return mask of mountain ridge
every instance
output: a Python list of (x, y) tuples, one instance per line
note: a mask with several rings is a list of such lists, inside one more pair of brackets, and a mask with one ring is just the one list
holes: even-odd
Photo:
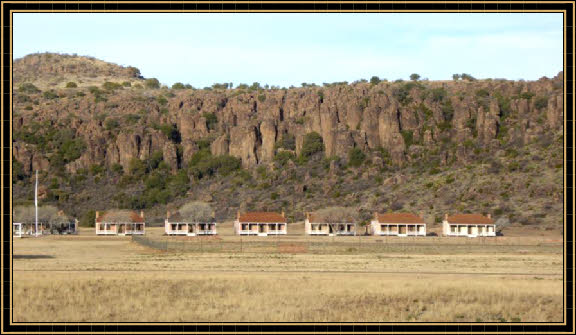
[[(425, 205), (428, 211), (436, 213), (450, 208), (445, 195), (437, 199), (439, 192), (453, 188), (465, 197), (485, 198), (490, 204), (486, 207), (471, 200), (457, 201), (456, 210), (495, 210), (523, 220), (527, 218), (518, 205), (510, 205), (511, 190), (487, 195), (478, 192), (488, 177), (523, 176), (508, 187), (519, 192), (531, 177), (538, 185), (538, 201), (532, 201), (525, 193), (521, 201), (537, 204), (537, 214), (550, 212), (544, 207), (561, 208), (561, 203), (549, 204), (544, 198), (561, 194), (561, 182), (563, 106), (563, 80), (561, 71), (556, 77), (530, 81), (484, 80), (425, 81), (421, 80), (392, 82), (377, 80), (329, 84), (286, 89), (241, 85), (231, 89), (222, 84), (201, 90), (178, 86), (173, 89), (163, 88), (151, 79), (142, 78), (136, 68), (122, 67), (102, 73), (89, 73), (95, 68), (81, 67), (82, 73), (68, 74), (55, 86), (36, 85), (27, 75), (33, 62), (19, 62), (14, 68), (14, 131), (13, 154), (17, 165), (16, 194), (26, 200), (25, 182), (35, 168), (45, 172), (43, 183), (50, 190), (48, 200), (72, 208), (82, 201), (79, 192), (95, 201), (94, 207), (113, 206), (114, 183), (125, 183), (122, 192), (129, 201), (117, 200), (118, 207), (144, 208), (161, 213), (165, 208), (189, 198), (213, 202), (221, 213), (236, 212), (232, 207), (259, 208), (293, 207), (292, 214), (347, 199), (362, 206), (393, 209), (399, 206), (392, 197), (379, 204), (375, 193), (401, 192), (402, 208), (415, 210)], [(39, 62), (33, 69), (54, 69), (38, 77), (37, 81), (45, 82), (67, 68)], [(99, 86), (62, 85), (85, 75), (106, 78)], [(417, 204), (407, 200), (415, 188), (430, 192)], [(546, 224), (558, 225), (558, 214), (545, 214)], [(103, 198), (88, 189), (98, 185), (106, 190)], [(227, 196), (236, 199), (226, 204)], [(508, 193), (504, 202), (500, 193)]]

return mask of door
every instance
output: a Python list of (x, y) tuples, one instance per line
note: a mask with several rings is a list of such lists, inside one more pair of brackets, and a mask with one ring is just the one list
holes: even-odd
[(407, 228), (404, 224), (403, 226), (399, 226), (399, 234), (401, 235), (405, 235), (407, 232)]

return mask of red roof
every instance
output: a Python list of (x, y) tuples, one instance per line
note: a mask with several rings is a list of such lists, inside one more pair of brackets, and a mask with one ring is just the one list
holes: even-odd
[(410, 213), (386, 213), (382, 214), (378, 213), (377, 212), (376, 217), (379, 223), (398, 223), (405, 224), (403, 223), (416, 224), (425, 224), (424, 220), (418, 216), (414, 214)]
[(98, 214), (100, 215), (96, 218), (96, 222), (128, 222), (141, 223), (145, 222), (144, 217), (133, 211), (125, 210), (112, 210), (108, 211)]
[(494, 224), (494, 221), (490, 218), (487, 217), (480, 214), (454, 214), (456, 215), (448, 216), (447, 221), (450, 223), (473, 224)]
[(285, 223), (286, 219), (281, 214), (274, 212), (247, 212), (239, 215), (239, 222), (245, 222), (266, 223), (276, 223), (278, 222)]

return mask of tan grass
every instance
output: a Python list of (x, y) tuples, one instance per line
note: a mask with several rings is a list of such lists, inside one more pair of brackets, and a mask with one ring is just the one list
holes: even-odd
[(335, 255), (247, 253), (165, 253), (142, 247), (124, 238), (83, 239), (31, 238), (14, 241), (14, 254), (20, 257), (14, 260), (13, 297), (13, 321), (65, 321), (86, 322), (109, 321), (172, 321), (181, 322), (210, 321), (299, 322), (316, 321), (428, 321), (443, 322), (505, 321), (539, 322), (562, 321), (562, 254), (534, 246), (529, 252), (514, 250), (502, 255), (490, 253), (459, 254), (393, 253)]

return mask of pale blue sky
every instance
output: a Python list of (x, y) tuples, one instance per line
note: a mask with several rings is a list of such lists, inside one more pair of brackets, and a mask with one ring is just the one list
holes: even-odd
[(189, 83), (196, 87), (208, 86), (216, 82), (251, 83), (257, 81), (263, 85), (298, 86), (303, 82), (314, 83), (368, 79), (374, 75), (391, 80), (408, 77), (411, 73), (418, 73), (424, 78), (435, 80), (451, 79), (453, 73), (468, 73), (478, 78), (501, 78), (534, 80), (544, 76), (552, 77), (562, 70), (563, 60), (562, 13), (355, 13), (305, 13), (301, 14), (237, 13), (212, 14), (204, 13), (15, 13), (13, 17), (14, 59), (36, 52), (54, 52), (92, 56), (110, 62), (138, 67), (145, 78), (155, 77), (168, 86), (175, 82)]

